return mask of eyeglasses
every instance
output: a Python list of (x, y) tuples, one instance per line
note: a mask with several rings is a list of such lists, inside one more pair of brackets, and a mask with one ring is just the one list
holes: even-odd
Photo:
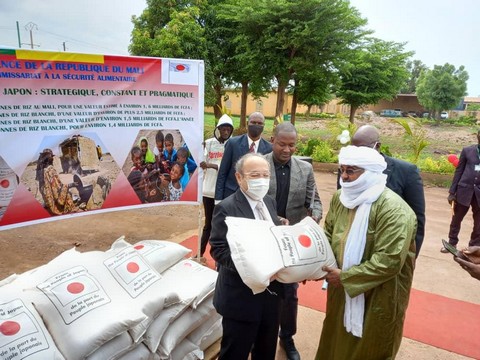
[(270, 173), (259, 173), (253, 172), (251, 173), (245, 173), (244, 175), (249, 178), (253, 179), (257, 179), (264, 178), (269, 179), (270, 177)]
[(345, 173), (349, 176), (351, 176), (355, 174), (356, 173), (362, 172), (365, 170), (361, 168), (354, 169), (350, 168), (341, 169), (343, 168), (339, 167), (338, 170), (341, 176), (344, 172)]

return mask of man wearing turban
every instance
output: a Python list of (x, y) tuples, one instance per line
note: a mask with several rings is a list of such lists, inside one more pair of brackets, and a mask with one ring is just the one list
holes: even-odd
[(341, 360), (394, 359), (402, 339), (403, 326), (413, 275), (415, 259), (415, 246), (416, 216), (409, 206), (396, 194), (386, 187), (385, 160), (376, 150), (367, 147), (347, 146), (341, 149), (339, 156), (341, 189), (333, 196), (325, 222), (325, 232), (330, 242), (338, 264), (339, 269), (325, 268), (328, 285), (327, 309), (316, 359)]

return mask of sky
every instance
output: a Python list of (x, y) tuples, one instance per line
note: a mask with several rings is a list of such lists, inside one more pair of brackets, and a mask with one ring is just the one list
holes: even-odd
[[(480, 0), (438, 0), (434, 1), (420, 0), (350, 0), (351, 5), (358, 9), (362, 17), (368, 20), (367, 28), (374, 31), (374, 36), (387, 41), (406, 42), (405, 50), (414, 51), (413, 59), (421, 61), (431, 69), (434, 65), (452, 64), (457, 68), (463, 64), (470, 77), (467, 91), (469, 96), (480, 96), (480, 48), (477, 43), (480, 33), (480, 22), (477, 17), (480, 12)], [(64, 42), (67, 52), (98, 53), (117, 55), (128, 55), (128, 47), (133, 26), (131, 19), (131, 15), (140, 15), (146, 6), (146, 0), (84, 0), (80, 1), (66, 0), (0, 0), (0, 47), (18, 47), (16, 21), (19, 25), (22, 47), (30, 50), (30, 33), (29, 29), (33, 27), (32, 33), (35, 49), (59, 51), (63, 51)]]
[(469, 96), (480, 96), (480, 48), (479, 44), (480, 28), (480, 22), (478, 18), (480, 13), (480, 0), (474, 0), (367, 0), (350, 0), (350, 4), (359, 10), (362, 17), (368, 20), (367, 28), (375, 31), (374, 36), (383, 40), (399, 42), (406, 42), (405, 50), (416, 52), (411, 59), (422, 61), (430, 70), (435, 65), (453, 64), (456, 68), (463, 65), (468, 73), (467, 91)]

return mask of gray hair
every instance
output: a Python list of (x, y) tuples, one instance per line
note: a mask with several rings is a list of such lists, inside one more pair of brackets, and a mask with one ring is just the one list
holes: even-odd
[(250, 120), (255, 119), (260, 119), (264, 122), (265, 122), (265, 118), (263, 114), (260, 112), (253, 112), (253, 113), (249, 115), (248, 122), (250, 122)]
[(235, 171), (239, 173), (239, 174), (243, 174), (243, 170), (244, 164), (247, 160), (253, 157), (256, 157), (261, 158), (266, 161), (267, 161), (263, 155), (256, 153), (248, 153), (244, 155), (236, 162), (235, 167)]

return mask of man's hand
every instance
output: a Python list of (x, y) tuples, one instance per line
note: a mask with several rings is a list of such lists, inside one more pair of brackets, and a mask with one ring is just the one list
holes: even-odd
[(338, 287), (342, 287), (342, 284), (340, 278), (341, 270), (336, 268), (332, 268), (327, 266), (322, 266), (322, 270), (327, 272), (327, 275), (324, 277), (326, 281), (327, 279), (328, 284), (337, 288)]
[(458, 263), (459, 263), (461, 267), (465, 270), (474, 278), (478, 280), (480, 280), (480, 264), (475, 264), (464, 260), (454, 256), (454, 260)]
[(206, 162), (204, 161), (203, 160), (200, 164), (200, 167), (204, 170), (206, 170), (208, 167)]
[(449, 194), (447, 199), (449, 204), (451, 205), (453, 201), (454, 203), (456, 200), (456, 195), (454, 194), (450, 194), (452, 193)]
[[(473, 263), (476, 264), (480, 264), (480, 246), (472, 246), (460, 251), (460, 253)], [(462, 258), (462, 256), (459, 257)]]
[(278, 216), (278, 220), (280, 221), (282, 225), (289, 225), (289, 220), (285, 218)]

